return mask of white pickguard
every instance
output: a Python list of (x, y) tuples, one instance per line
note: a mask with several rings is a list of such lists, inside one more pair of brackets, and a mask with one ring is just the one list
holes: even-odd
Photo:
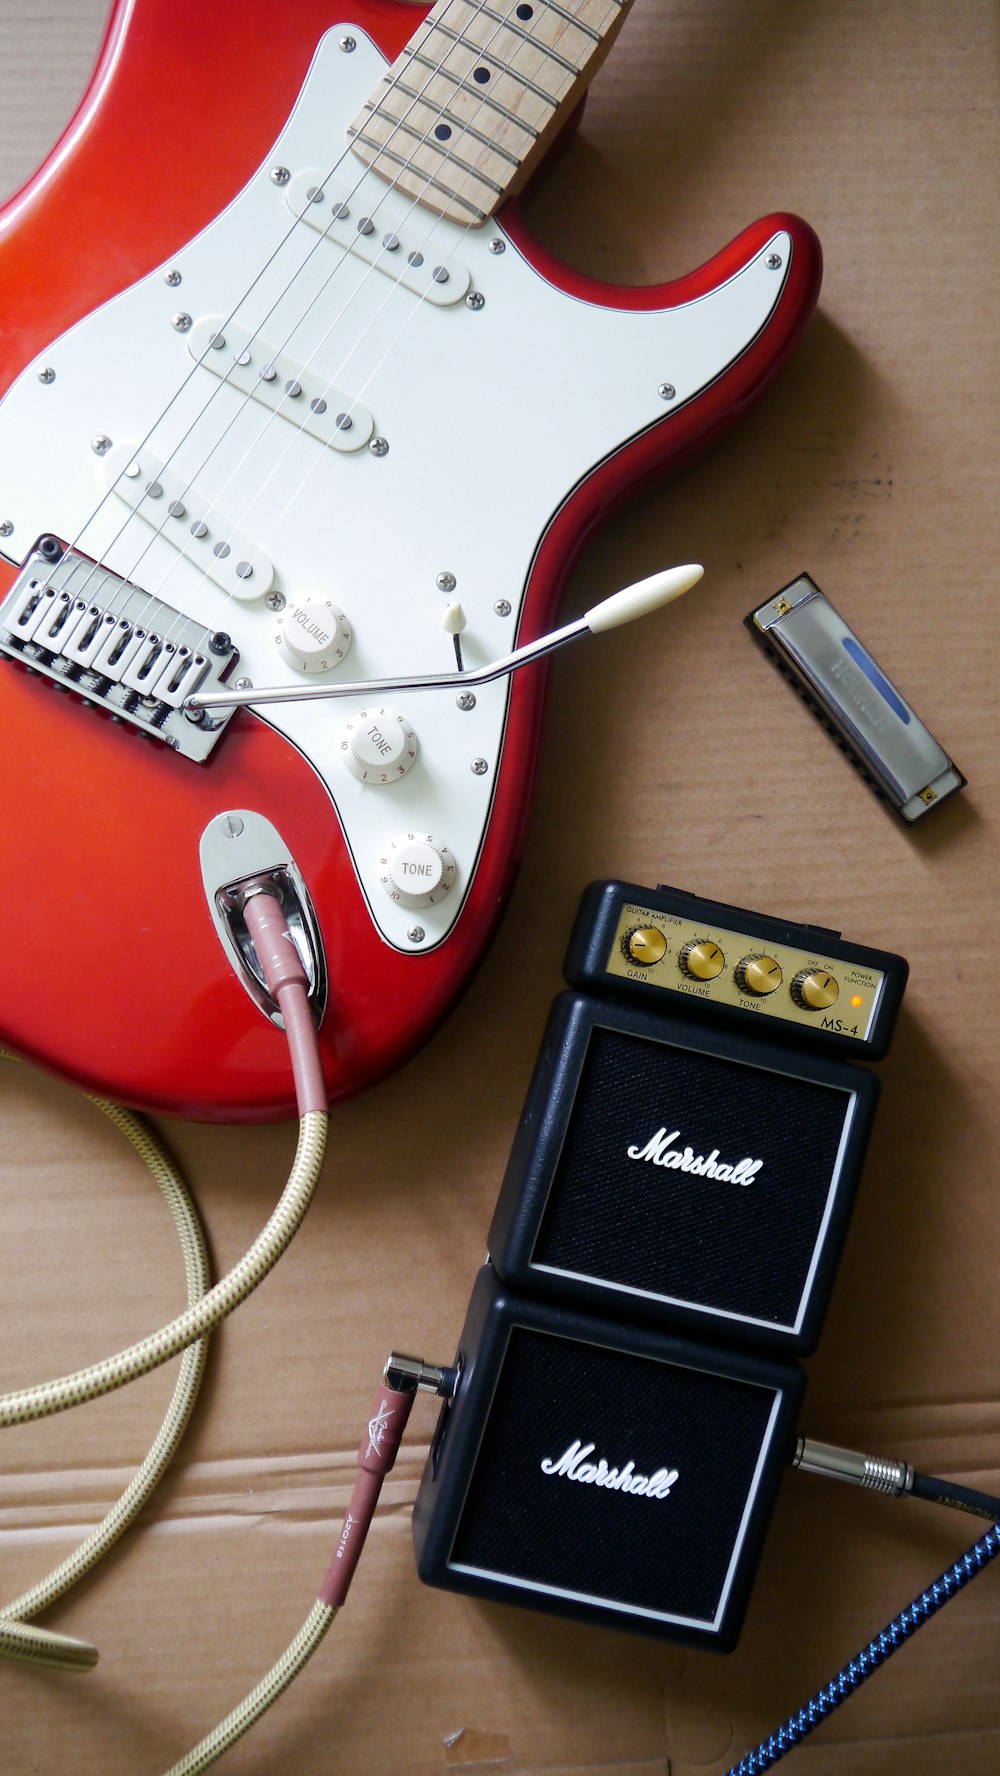
[[(364, 170), (343, 147), (348, 125), (386, 67), (376, 47), (352, 26), (355, 53), (340, 50), (343, 27), (327, 33), (275, 151), (229, 208), (164, 266), (78, 324), (25, 370), (0, 407), (0, 482), (14, 533), (7, 549), (20, 560), (41, 533), (53, 532), (207, 626), (229, 631), (241, 652), (237, 673), (258, 686), (308, 682), (282, 658), (277, 620), (262, 600), (235, 599), (201, 572), (194, 538), (179, 553), (106, 488), (105, 460), (91, 448), (97, 436), (136, 451), (142, 443), (192, 485), (186, 506), (210, 525), (216, 505), (274, 566), (273, 586), (291, 599), (332, 598), (347, 614), (355, 636), (349, 654), (327, 677), (355, 680), (450, 669), (455, 651), (440, 622), (445, 603), (460, 599), (469, 620), (463, 639), (466, 666), (489, 663), (515, 644), (525, 584), (539, 540), (571, 490), (593, 466), (664, 416), (660, 384), (673, 384), (678, 407), (718, 378), (767, 324), (786, 277), (792, 243), (779, 233), (726, 285), (687, 306), (656, 312), (614, 312), (568, 296), (539, 275), (492, 224), (471, 232), (422, 210)], [(326, 785), (337, 810), (372, 917), (386, 940), (400, 949), (440, 943), (461, 910), (481, 849), (504, 738), (509, 685), (502, 681), (479, 689), (474, 710), (462, 711), (452, 692), (411, 692), (399, 706), (419, 738), (419, 757), (406, 777), (381, 787), (357, 781), (344, 767), (340, 734), (366, 699), (268, 706), (266, 719), (304, 754)], [(193, 317), (232, 316), (368, 410), (389, 453), (334, 449), (196, 364), (171, 318), (180, 310)], [(427, 262), (469, 273), (482, 308), (427, 301), (398, 281), (385, 252), (371, 265), (294, 217), (271, 169), (326, 170), (379, 231), (420, 240)], [(415, 912), (389, 899), (378, 863), (388, 841), (407, 832), (435, 835), (457, 861), (456, 884), (440, 902)], [(457, 589), (443, 593), (435, 583), (442, 572), (455, 575)], [(177, 770), (211, 769), (177, 758)]]

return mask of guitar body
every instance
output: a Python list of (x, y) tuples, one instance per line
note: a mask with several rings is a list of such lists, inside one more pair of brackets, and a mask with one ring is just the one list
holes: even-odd
[[(0, 496), (2, 596), (40, 535), (55, 535), (184, 622), (228, 634), (239, 653), (226, 679), (261, 687), (448, 671), (455, 651), (440, 619), (450, 598), (463, 603), (465, 665), (481, 666), (551, 628), (568, 570), (587, 533), (639, 485), (707, 445), (765, 388), (787, 358), (815, 304), (821, 269), (816, 237), (794, 216), (766, 217), (693, 275), (667, 286), (621, 290), (579, 276), (533, 243), (514, 202), (473, 230), (419, 209), (344, 152), (347, 128), (423, 15), (397, 0), (300, 0), (276, 11), (269, 0), (118, 0), (91, 88), (61, 143), (0, 220)], [(480, 959), (504, 907), (523, 841), (542, 717), (544, 666), (481, 687), (471, 709), (443, 690), (382, 699), (291, 703), (237, 711), (203, 760), (144, 737), (95, 697), (0, 657), (5, 878), (16, 915), (0, 961), (0, 1040), (87, 1088), (138, 1106), (208, 1120), (269, 1120), (294, 1111), (284, 1043), (238, 976), (220, 940), (198, 862), (203, 833), (222, 813), (248, 811), (277, 831), (309, 891), (324, 951), (329, 991), (320, 1033), (331, 1100), (360, 1089), (400, 1063), (442, 1018)], [(405, 776), (362, 781), (346, 767), (349, 722), (389, 726), (401, 717), (416, 737)], [(438, 899), (395, 893), (385, 860), (410, 835), (444, 853), (454, 876)], [(346, 616), (350, 652), (307, 675), (288, 643), (332, 605)], [(256, 382), (265, 361), (279, 365), (272, 396)], [(151, 482), (164, 488), (156, 509), (136, 505)], [(362, 215), (375, 222), (368, 244), (354, 233)], [(334, 204), (351, 211), (330, 233)]]

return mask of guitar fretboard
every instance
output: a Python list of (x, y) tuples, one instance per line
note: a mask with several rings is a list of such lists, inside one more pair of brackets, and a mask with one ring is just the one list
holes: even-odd
[(439, 0), (350, 127), (354, 152), (380, 176), (436, 213), (466, 224), (481, 224), (527, 179), (599, 67), (633, 1), (625, 0)]

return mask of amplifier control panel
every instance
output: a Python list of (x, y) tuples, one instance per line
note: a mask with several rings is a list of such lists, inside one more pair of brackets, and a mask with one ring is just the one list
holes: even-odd
[(841, 1050), (875, 1058), (886, 1051), (909, 970), (902, 957), (843, 941), (839, 934), (822, 927), (794, 923), (707, 900), (672, 888), (643, 889), (623, 882), (594, 883), (585, 893), (566, 959), (565, 973), (573, 985), (670, 1001), (670, 1010), (679, 1010), (684, 1000), (730, 1019), (760, 1019), (790, 1034), (793, 1029)]

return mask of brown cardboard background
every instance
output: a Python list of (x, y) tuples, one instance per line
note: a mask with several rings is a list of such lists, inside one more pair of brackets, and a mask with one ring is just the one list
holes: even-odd
[[(912, 973), (846, 1256), (812, 1375), (804, 1422), (811, 1434), (905, 1455), (917, 1465), (995, 1490), (1000, 1486), (997, 1360), (995, 734), (996, 20), (984, 0), (953, 5), (639, 0), (592, 94), (581, 133), (531, 205), (549, 247), (596, 275), (636, 282), (683, 273), (767, 209), (794, 208), (815, 224), (827, 254), (821, 310), (783, 381), (712, 456), (617, 520), (587, 552), (567, 597), (567, 613), (666, 560), (704, 559), (705, 584), (646, 634), (624, 630), (568, 653), (555, 666), (538, 801), (519, 885), (494, 950), (453, 1019), (398, 1077), (336, 1113), (323, 1196), (279, 1270), (216, 1338), (209, 1379), (182, 1457), (140, 1531), (46, 1620), (98, 1642), (103, 1662), (86, 1679), (0, 1668), (3, 1771), (138, 1773), (163, 1769), (250, 1689), (306, 1616), (346, 1503), (358, 1433), (389, 1345), (450, 1357), (581, 886), (599, 875), (658, 880), (822, 924), (909, 956)], [(975, 1522), (789, 1477), (776, 1515), (740, 1649), (727, 1661), (421, 1590), (411, 1572), (409, 1514), (433, 1417), (419, 1405), (347, 1610), (301, 1682), (227, 1760), (234, 1773), (503, 1771), (504, 1776), (712, 1776), (802, 1701), (976, 1534)], [(14, 1386), (103, 1354), (165, 1319), (180, 1299), (179, 1260), (155, 1193), (112, 1131), (62, 1087), (5, 1066), (0, 1232), (2, 1384)], [(898, 830), (743, 634), (742, 615), (804, 566), (816, 576), (971, 779), (968, 791), (914, 835)], [(811, 1776), (1000, 1771), (999, 1576), (991, 1570), (794, 1756)], [(7, 1597), (44, 1572), (95, 1523), (144, 1451), (173, 1381), (163, 1374), (64, 1419), (6, 1433), (0, 1464), (0, 1581)], [(84, 83), (104, 19), (102, 0), (2, 0), (0, 187), (14, 189), (53, 141)], [(237, 1256), (270, 1210), (291, 1151), (290, 1133), (163, 1125), (202, 1206), (218, 1270)]]

